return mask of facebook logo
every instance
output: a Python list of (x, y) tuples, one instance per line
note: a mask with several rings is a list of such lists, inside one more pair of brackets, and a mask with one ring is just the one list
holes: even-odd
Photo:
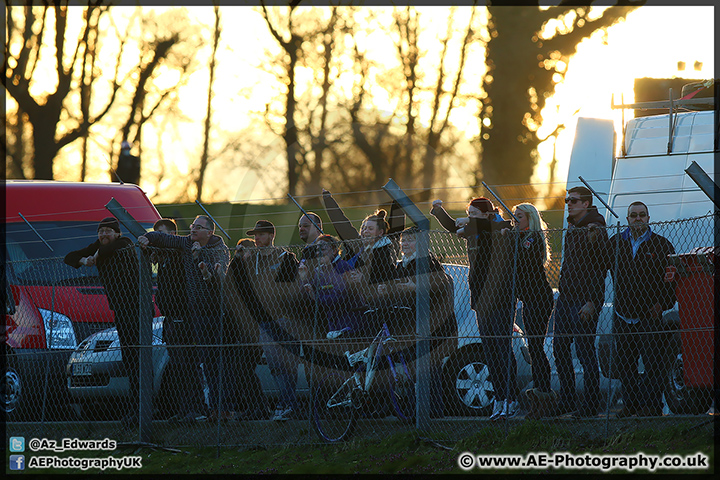
[(25, 441), (24, 437), (10, 437), (10, 451), (13, 452), (24, 452), (25, 450)]
[(24, 470), (25, 468), (25, 459), (24, 455), (11, 455), (10, 458), (10, 470)]

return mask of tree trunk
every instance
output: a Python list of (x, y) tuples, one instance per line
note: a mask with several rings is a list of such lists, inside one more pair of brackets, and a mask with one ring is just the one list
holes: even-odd
[(204, 139), (199, 171), (196, 184), (197, 194), (197, 200), (202, 202), (203, 185), (205, 176), (205, 172), (209, 161), (209, 140), (212, 123), (212, 109), (213, 87), (215, 75), (216, 59), (217, 50), (220, 36), (220, 17), (219, 6), (215, 5), (214, 9), (215, 13), (215, 25), (212, 52), (209, 70), (209, 81), (207, 101), (206, 117), (204, 127)]

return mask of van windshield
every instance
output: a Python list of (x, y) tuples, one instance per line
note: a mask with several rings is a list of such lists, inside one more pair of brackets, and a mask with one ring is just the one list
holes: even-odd
[[(6, 273), (10, 282), (23, 285), (49, 285), (53, 283), (71, 285), (100, 285), (96, 267), (84, 267), (76, 269), (63, 263), (63, 259), (67, 253), (86, 247), (97, 239), (97, 223), (62, 221), (64, 222), (33, 222), (33, 226), (46, 242), (53, 248), (52, 253), (34, 231), (26, 223), (15, 223), (5, 224), (6, 234)], [(134, 236), (122, 229), (122, 235), (135, 240)], [(148, 230), (152, 230), (152, 225), (142, 225)]]

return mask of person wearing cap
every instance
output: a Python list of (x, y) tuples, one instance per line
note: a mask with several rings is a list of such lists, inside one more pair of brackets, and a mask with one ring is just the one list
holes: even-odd
[(454, 220), (442, 206), (442, 200), (433, 200), (431, 213), (447, 231), (452, 232), (467, 240), (468, 259), (470, 267), (469, 282), (471, 307), (476, 313), (478, 326), (488, 367), (495, 387), (495, 397), (490, 420), (498, 420), (515, 416), (519, 409), (518, 395), (516, 380), (517, 369), (516, 360), (512, 351), (510, 337), (512, 329), (514, 299), (512, 295), (512, 251), (509, 236), (504, 236), (494, 233), (510, 227), (510, 223), (504, 220), (490, 200), (485, 197), (475, 197), (466, 206), (467, 217)]
[[(113, 217), (105, 217), (99, 224), (97, 230), (98, 240), (84, 248), (70, 252), (64, 258), (64, 263), (75, 268), (96, 266), (100, 280), (104, 288), (109, 307), (114, 313), (114, 324), (117, 330), (120, 343), (123, 365), (129, 380), (130, 390), (130, 401), (125, 414), (122, 419), (124, 426), (129, 427), (138, 423), (139, 356), (137, 347), (140, 343), (139, 334), (139, 271), (137, 257), (130, 239), (123, 237), (118, 220)], [(152, 318), (142, 319), (151, 322)]]
[[(274, 245), (275, 227), (269, 220), (258, 220), (253, 229), (248, 231), (246, 235), (254, 237), (256, 248), (246, 250), (242, 257), (245, 267), (245, 273), (249, 287), (245, 287), (244, 297), (248, 306), (252, 309), (251, 314), (259, 326), (258, 340), (264, 350), (270, 371), (279, 391), (279, 401), (271, 418), (275, 421), (283, 421), (298, 417), (299, 412), (296, 395), (300, 349), (300, 342), (296, 337), (297, 329), (293, 317), (293, 304), (299, 293), (295, 281), (297, 276), (298, 262), (294, 254), (282, 248)], [(240, 285), (243, 280), (236, 280)]]
[(211, 419), (221, 419), (225, 414), (219, 403), (219, 368), (220, 350), (214, 346), (221, 344), (223, 310), (222, 285), (229, 260), (229, 251), (221, 237), (215, 235), (215, 225), (207, 215), (198, 215), (190, 226), (190, 234), (186, 236), (171, 235), (158, 231), (149, 232), (137, 238), (141, 247), (149, 246), (179, 250), (185, 274), (185, 289), (189, 310), (188, 318), (192, 324), (189, 328), (193, 330), (197, 344), (207, 346), (201, 349), (199, 353), (204, 369), (209, 389), (209, 406)]

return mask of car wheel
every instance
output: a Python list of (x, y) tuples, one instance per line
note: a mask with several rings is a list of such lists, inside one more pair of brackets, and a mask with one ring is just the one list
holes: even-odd
[(24, 379), (16, 364), (15, 357), (13, 354), (6, 354), (5, 377), (2, 394), (4, 402), (4, 409), (7, 421), (13, 421), (21, 419), (24, 415), (27, 403)]
[(445, 409), (447, 415), (456, 416), (489, 416), (495, 395), (492, 383), (489, 379), (489, 369), (485, 362), (481, 345), (471, 345), (453, 353), (448, 360), (443, 370), (443, 378), (445, 397)]
[(666, 383), (666, 387), (664, 392), (665, 400), (671, 412), (675, 414), (701, 414), (706, 412), (710, 407), (712, 400), (712, 393), (710, 387), (692, 387), (684, 385), (684, 375), (682, 353), (678, 353), (668, 371)]

